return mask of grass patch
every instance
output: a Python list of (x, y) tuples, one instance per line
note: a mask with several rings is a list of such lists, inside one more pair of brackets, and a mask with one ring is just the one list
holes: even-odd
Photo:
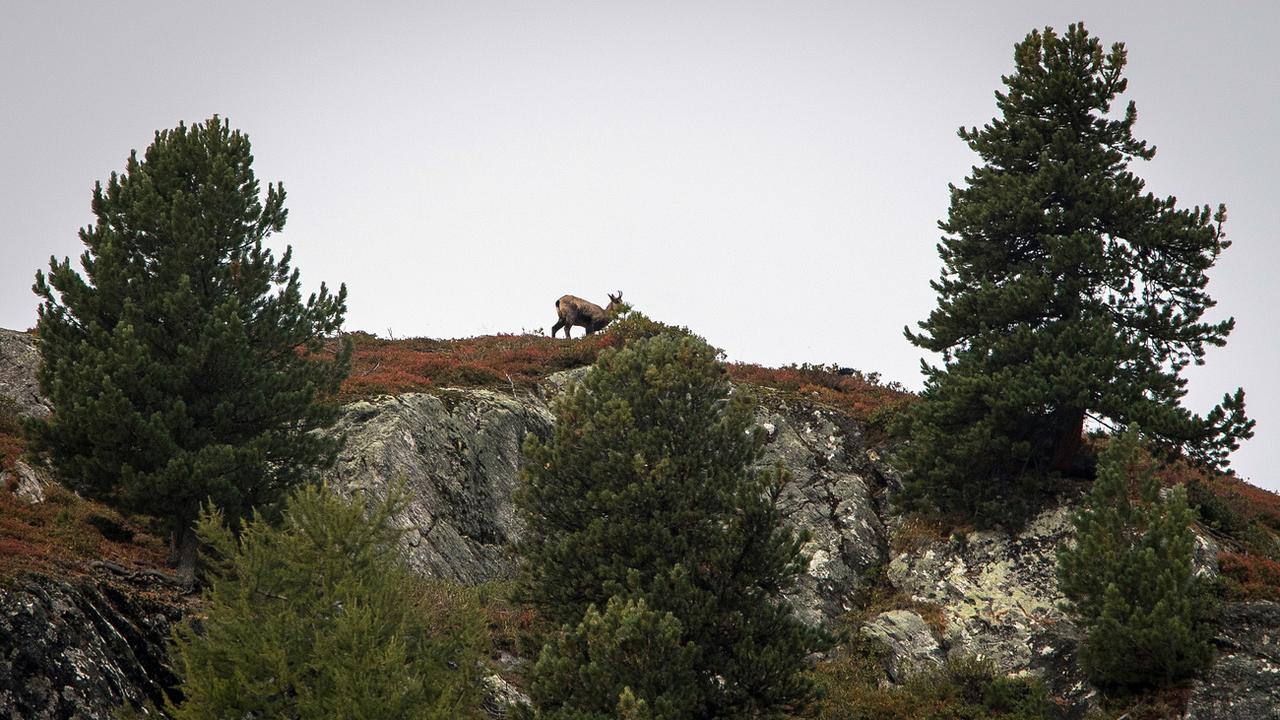
[(1190, 695), (1190, 687), (1185, 685), (1151, 689), (1134, 694), (1111, 697), (1104, 696), (1100, 704), (1100, 708), (1090, 713), (1085, 720), (1110, 720), (1114, 718), (1126, 718), (1130, 720), (1166, 720), (1170, 718), (1180, 718), (1184, 716)]
[[(339, 400), (348, 401), (379, 395), (429, 391), (445, 387), (531, 388), (555, 372), (591, 365), (603, 350), (662, 333), (691, 334), (689, 330), (655, 321), (629, 310), (603, 332), (568, 340), (530, 333), (493, 335), (447, 340), (420, 338), (389, 340), (361, 332), (349, 333), (354, 347), (351, 372), (339, 391)], [(804, 394), (867, 423), (873, 433), (877, 427), (886, 428), (914, 396), (897, 383), (883, 383), (877, 374), (841, 370), (835, 366), (795, 365), (776, 369), (743, 363), (725, 363), (726, 371), (734, 382), (772, 388), (791, 393)]]

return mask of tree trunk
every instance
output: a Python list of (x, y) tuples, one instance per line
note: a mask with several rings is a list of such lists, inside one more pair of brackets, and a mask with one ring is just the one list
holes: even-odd
[(195, 584), (199, 542), (193, 528), (185, 524), (182, 530), (174, 531), (171, 537), (169, 565), (175, 568), (177, 577), (186, 588), (193, 588)]
[(1070, 408), (1063, 411), (1060, 416), (1059, 434), (1054, 443), (1051, 470), (1059, 472), (1070, 472), (1075, 466), (1081, 448), (1084, 428), (1085, 410), (1081, 409)]

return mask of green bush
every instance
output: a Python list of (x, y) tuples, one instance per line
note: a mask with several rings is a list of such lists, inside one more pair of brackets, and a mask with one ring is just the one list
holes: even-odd
[[(519, 547), (523, 557), (522, 586), (526, 599), (570, 637), (593, 606), (607, 608), (612, 597), (639, 603), (660, 617), (669, 613), (680, 628), (678, 647), (693, 646), (697, 698), (688, 717), (773, 717), (804, 705), (812, 689), (804, 672), (806, 654), (823, 643), (819, 634), (802, 626), (782, 597), (805, 567), (801, 537), (784, 523), (779, 506), (782, 473), (751, 471), (762, 451), (763, 435), (754, 426), (752, 401), (739, 391), (731, 394), (728, 379), (714, 349), (692, 336), (660, 335), (603, 352), (590, 372), (555, 403), (557, 422), (551, 439), (528, 439), (524, 482), (516, 500), (528, 527)], [(581, 675), (558, 672), (538, 694), (542, 711), (562, 713), (566, 704), (592, 699), (572, 709), (589, 714), (615, 713), (619, 699), (614, 687), (602, 697), (589, 692)], [(635, 711), (666, 712), (635, 669), (624, 677), (634, 695)], [(657, 656), (642, 663), (657, 678), (668, 672)]]
[(225, 524), (220, 509), (205, 509), (197, 526), (200, 538), (212, 552), (203, 619), (178, 628), (174, 639), (176, 664), (186, 700), (172, 711), (179, 720), (246, 718), (446, 719), (480, 717), (477, 676), (483, 643), (483, 625), (475, 600), (412, 576), (399, 559), (399, 530), (388, 524), (398, 502), (393, 498), (378, 504), (367, 514), (362, 503), (345, 501), (326, 488), (307, 485), (287, 497), (282, 526), (276, 529), (258, 516), (245, 524), (237, 538)]
[(684, 638), (683, 628), (671, 613), (659, 613), (648, 608), (644, 600), (626, 601), (613, 597), (602, 615), (594, 605), (588, 607), (581, 624), (543, 648), (535, 668), (530, 695), (545, 720), (610, 720), (623, 714), (624, 707), (635, 716), (659, 720), (681, 720), (698, 716), (700, 691), (697, 668), (698, 648)]
[(1060, 584), (1070, 609), (1087, 634), (1080, 651), (1080, 661), (1091, 680), (1100, 686), (1129, 689), (1168, 684), (1193, 674), (1210, 660), (1211, 603), (1209, 583), (1195, 576), (1192, 563), (1195, 539), (1191, 524), (1195, 516), (1182, 485), (1163, 491), (1142, 451), (1137, 429), (1113, 437), (1099, 459), (1098, 476), (1083, 508), (1072, 518), (1077, 536), (1074, 544), (1060, 550), (1058, 559)]

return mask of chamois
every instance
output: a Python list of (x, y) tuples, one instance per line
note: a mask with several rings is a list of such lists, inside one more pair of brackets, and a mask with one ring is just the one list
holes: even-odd
[(604, 308), (573, 295), (564, 295), (555, 302), (559, 318), (552, 330), (552, 338), (563, 326), (566, 338), (570, 338), (570, 331), (573, 326), (584, 327), (588, 335), (600, 330), (607, 326), (613, 318), (614, 313), (622, 301), (622, 292), (618, 291), (617, 295), (609, 294), (610, 304)]

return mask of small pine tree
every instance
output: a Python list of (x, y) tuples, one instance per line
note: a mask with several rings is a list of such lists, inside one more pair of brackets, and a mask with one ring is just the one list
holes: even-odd
[(1099, 686), (1129, 688), (1165, 684), (1190, 676), (1206, 664), (1210, 656), (1210, 595), (1204, 581), (1195, 575), (1192, 562), (1196, 538), (1191, 526), (1195, 513), (1188, 505), (1183, 485), (1162, 491), (1149, 463), (1144, 463), (1137, 429), (1113, 437), (1100, 457), (1098, 477), (1083, 507), (1075, 516), (1076, 543), (1058, 551), (1059, 584), (1086, 636), (1080, 652), (1081, 663), (1089, 677)]
[(594, 605), (589, 606), (580, 625), (543, 648), (534, 670), (530, 697), (544, 720), (612, 720), (621, 716), (649, 720), (680, 720), (698, 716), (700, 691), (696, 666), (697, 648), (685, 640), (681, 625), (671, 614), (651, 611), (643, 600), (627, 601), (614, 597), (602, 615)]
[[(751, 401), (731, 389), (714, 350), (698, 338), (661, 335), (602, 353), (586, 377), (557, 401), (555, 434), (547, 442), (531, 437), (526, 445), (525, 483), (516, 497), (528, 527), (521, 543), (524, 594), (554, 623), (570, 628), (582, 622), (589, 606), (606, 607), (614, 595), (643, 605), (655, 613), (671, 615), (682, 631), (678, 647), (693, 646), (697, 700), (685, 718), (776, 717), (782, 710), (803, 705), (813, 689), (803, 670), (805, 655), (821, 643), (821, 636), (801, 625), (782, 596), (805, 567), (801, 538), (784, 523), (778, 505), (782, 473), (753, 473), (750, 469), (762, 451), (762, 435), (753, 426)], [(541, 695), (547, 708), (586, 692), (569, 674), (559, 673), (566, 685)], [(635, 698), (651, 712), (665, 712), (645, 690), (653, 686), (632, 673), (626, 677)], [(595, 713), (613, 713), (619, 695), (611, 690)], [(655, 663), (647, 671), (658, 677), (667, 671)]]
[(1063, 34), (1034, 31), (1014, 47), (1015, 68), (995, 97), (1000, 116), (981, 128), (961, 128), (958, 135), (982, 160), (962, 187), (950, 187), (950, 207), (939, 249), (944, 270), (933, 284), (939, 304), (908, 338), (919, 347), (942, 354), (943, 367), (925, 366), (925, 389), (914, 407), (913, 441), (904, 459), (911, 493), (947, 511), (975, 514), (980, 522), (1018, 521), (1050, 490), (1053, 474), (1077, 470), (1086, 415), (1108, 419), (1116, 427), (1138, 422), (1163, 445), (1220, 465), (1252, 428), (1240, 389), (1202, 418), (1180, 405), (1186, 392), (1182, 369), (1202, 362), (1206, 347), (1223, 345), (1234, 324), (1231, 319), (1209, 324), (1201, 319), (1214, 303), (1205, 290), (1208, 271), (1229, 243), (1224, 236), (1225, 206), (1178, 208), (1174, 198), (1155, 198), (1128, 166), (1132, 161), (1152, 159), (1156, 150), (1132, 135), (1137, 115), (1132, 101), (1121, 115), (1112, 115), (1112, 103), (1126, 90), (1124, 45), (1115, 43), (1108, 51), (1078, 23)]
[(449, 720), (480, 716), (477, 673), (483, 629), (478, 609), (465, 602), (443, 608), (424, 581), (412, 575), (399, 558), (400, 531), (388, 522), (398, 507), (396, 497), (377, 504), (368, 514), (361, 503), (344, 500), (323, 486), (307, 485), (287, 496), (281, 527), (275, 527), (258, 515), (245, 524), (237, 539), (216, 507), (202, 514), (197, 530), (212, 556), (203, 616), (199, 624), (179, 626), (175, 633), (175, 658), (186, 700), (172, 711), (179, 720), (217, 720), (249, 717)]
[(216, 117), (203, 123), (159, 132), (141, 160), (132, 152), (123, 173), (95, 186), (92, 204), (97, 223), (81, 230), (83, 276), (66, 260), (51, 259), (48, 277), (38, 271), (34, 291), (43, 299), (38, 324), (43, 363), (38, 374), (41, 390), (55, 408), (50, 420), (30, 427), (36, 449), (48, 451), (64, 482), (84, 494), (133, 511), (157, 515), (169, 521), (175, 563), (188, 580), (193, 579), (196, 546), (191, 527), (201, 503), (209, 499), (234, 520), (269, 502), (334, 459), (339, 440), (313, 431), (334, 421), (337, 408), (316, 400), (335, 391), (349, 369), (349, 345), (332, 358), (322, 351), (322, 340), (339, 329), (345, 310), (345, 286), (334, 296), (324, 287), (304, 301), (289, 248), (278, 261), (262, 242), (286, 223), (283, 186), (269, 184), (265, 199), (260, 198), (248, 138)]

